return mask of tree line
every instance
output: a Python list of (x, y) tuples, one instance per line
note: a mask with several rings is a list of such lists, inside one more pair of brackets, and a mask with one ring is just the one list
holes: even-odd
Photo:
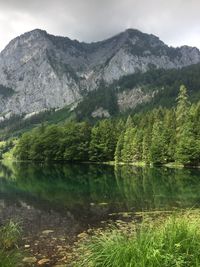
[(86, 122), (69, 122), (64, 125), (59, 125), (41, 126), (29, 132), (23, 134), (15, 148), (14, 153), (17, 159), (26, 160), (55, 160), (78, 161), (98, 161), (96, 162), (111, 161), (128, 163), (137, 162), (143, 162), (147, 164), (155, 164), (180, 163), (184, 165), (200, 165), (200, 102), (193, 104), (189, 103), (186, 87), (182, 85), (177, 99), (177, 103), (176, 107), (169, 109), (159, 107), (150, 112), (134, 114), (126, 119), (103, 119), (93, 126)]

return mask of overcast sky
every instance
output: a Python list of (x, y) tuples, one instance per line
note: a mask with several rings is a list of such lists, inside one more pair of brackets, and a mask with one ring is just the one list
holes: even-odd
[(169, 45), (178, 46), (185, 44), (200, 47), (200, 0), (0, 0), (0, 51), (6, 46), (11, 39), (25, 32), (38, 28), (43, 29), (52, 34), (65, 36), (82, 41), (90, 42), (104, 39), (122, 31), (128, 28), (135, 28), (147, 33), (151, 33), (156, 35)]

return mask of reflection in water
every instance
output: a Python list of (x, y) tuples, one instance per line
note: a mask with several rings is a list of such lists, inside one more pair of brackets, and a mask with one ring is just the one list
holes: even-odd
[(160, 209), (170, 209), (174, 207), (195, 207), (199, 206), (200, 200), (200, 170), (194, 169), (182, 169), (156, 168), (140, 168), (124, 166), (116, 168), (109, 166), (79, 164), (81, 165), (58, 164), (30, 163), (10, 163), (8, 164), (0, 164), (0, 215), (3, 207), (16, 205), (29, 209), (33, 207), (38, 210), (56, 212), (63, 216), (67, 215), (77, 221), (90, 224), (107, 218), (108, 214), (115, 212), (130, 211), (136, 211)]
[(137, 168), (124, 166), (116, 170), (115, 174), (119, 189), (123, 197), (122, 196), (123, 201), (126, 205), (127, 209), (133, 208), (138, 211), (144, 210), (161, 209), (170, 209), (174, 207), (182, 207), (180, 208), (198, 206), (200, 203), (200, 171), (196, 169), (171, 169), (163, 167), (161, 168)]

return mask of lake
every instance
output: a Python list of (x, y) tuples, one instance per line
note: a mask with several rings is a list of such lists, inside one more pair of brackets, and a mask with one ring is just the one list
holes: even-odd
[(109, 218), (112, 213), (160, 210), (169, 210), (173, 208), (186, 208), (199, 207), (200, 201), (200, 169), (172, 169), (164, 167), (153, 168), (147, 167), (142, 167), (122, 166), (116, 169), (112, 166), (91, 164), (73, 164), (53, 163), (49, 164), (39, 163), (0, 163), (0, 191), (1, 211), (6, 208), (11, 207), (35, 208), (43, 212), (55, 212), (62, 216), (69, 214), (79, 223), (91, 225), (96, 223), (102, 219)]
[[(81, 164), (53, 163), (49, 164), (43, 163), (14, 163), (8, 162), (0, 164), (0, 224), (10, 219), (18, 220), (21, 224), (25, 235), (24, 240), (24, 244), (29, 243), (34, 244), (32, 251), (41, 252), (46, 255), (52, 255), (57, 253), (54, 248), (58, 243), (64, 245), (67, 239), (69, 244), (74, 241), (77, 234), (88, 228), (101, 225), (105, 222), (112, 221), (118, 219), (127, 219), (132, 216), (137, 212), (162, 210), (167, 211), (184, 208), (198, 208), (200, 205), (200, 169), (172, 169), (164, 167), (157, 168), (143, 167), (123, 166), (116, 168), (112, 166), (91, 164)], [(48, 231), (52, 231), (51, 240), (47, 239)], [(46, 248), (47, 241), (52, 248)]]

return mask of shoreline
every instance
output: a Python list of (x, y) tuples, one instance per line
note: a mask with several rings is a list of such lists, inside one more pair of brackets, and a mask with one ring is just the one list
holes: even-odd
[(44, 164), (53, 163), (58, 163), (77, 164), (88, 164), (100, 165), (119, 166), (126, 166), (145, 167), (151, 167), (149, 168), (156, 167), (160, 167), (160, 168), (164, 167), (176, 169), (200, 169), (200, 165), (190, 165), (184, 166), (183, 164), (177, 163), (156, 164), (154, 164), (148, 163), (150, 164), (148, 164), (144, 162), (128, 162), (130, 163), (122, 162), (108, 161), (102, 161), (97, 162), (93, 161), (76, 161), (56, 160), (19, 160), (11, 158), (2, 158), (4, 159), (0, 159), (0, 162), (6, 162), (8, 161), (18, 163), (46, 163)]

